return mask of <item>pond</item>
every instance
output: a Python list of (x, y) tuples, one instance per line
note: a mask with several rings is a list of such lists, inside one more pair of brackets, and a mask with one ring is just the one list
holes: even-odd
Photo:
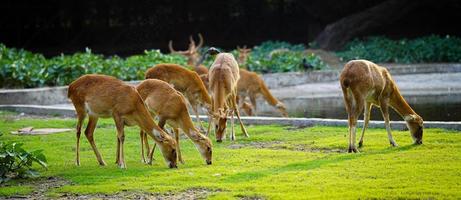
[[(405, 97), (412, 108), (426, 121), (461, 121), (461, 94), (454, 94), (449, 95), (437, 95), (419, 96)], [(342, 97), (338, 97), (336, 98), (296, 99), (284, 99), (283, 101), (287, 106), (290, 117), (322, 118), (347, 119), (347, 114), (344, 105)], [(265, 116), (279, 116), (276, 110), (265, 104), (258, 104), (258, 105), (262, 112), (258, 115)], [(373, 107), (371, 115), (371, 120), (383, 120), (379, 107)], [(391, 120), (402, 121), (402, 118), (392, 109), (390, 109), (390, 116)], [(363, 119), (363, 115), (361, 115), (359, 119)]]

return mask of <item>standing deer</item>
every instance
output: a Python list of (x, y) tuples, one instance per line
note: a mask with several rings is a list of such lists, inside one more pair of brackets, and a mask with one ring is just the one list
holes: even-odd
[(222, 142), (227, 123), (227, 115), (231, 114), (231, 139), (235, 141), (234, 122), (234, 112), (237, 116), (242, 130), (246, 137), (250, 137), (249, 136), (241, 120), (236, 100), (237, 96), (237, 83), (240, 77), (239, 74), (239, 68), (237, 62), (232, 54), (228, 53), (220, 53), (216, 48), (211, 48), (206, 52), (212, 55), (217, 55), (211, 67), (208, 75), (209, 79), (210, 89), (212, 92), (212, 99), (213, 103), (212, 106), (213, 120), (216, 125), (216, 138), (217, 142)]
[(238, 45), (237, 48), (238, 53), (239, 51), (238, 64), (241, 66), (245, 66), (246, 69), (246, 62), (252, 50), (251, 48), (247, 48), (246, 45), (242, 48), (241, 49)]
[[(212, 162), (212, 145), (210, 140), (205, 136), (200, 133), (200, 131), (195, 128), (189, 115), (184, 96), (179, 92), (177, 91), (167, 83), (163, 81), (154, 79), (148, 79), (140, 83), (136, 88), (141, 97), (147, 106), (152, 115), (159, 117), (159, 125), (163, 130), (166, 123), (174, 129), (179, 161), (183, 162), (179, 145), (179, 129), (181, 129), (193, 142), (209, 166)], [(142, 129), (140, 133), (141, 137), (141, 146), (142, 158), (144, 161), (144, 151), (143, 147), (144, 143), (148, 153), (149, 151), (149, 145), (147, 141), (147, 136)], [(152, 156), (155, 146), (154, 144), (152, 151), (149, 155)], [(151, 156), (149, 160), (153, 160)]]
[(364, 123), (360, 140), (359, 147), (363, 146), (363, 140), (364, 134), (369, 122), (372, 105), (379, 106), (384, 119), (389, 141), (392, 146), (398, 146), (392, 137), (389, 119), (389, 115), (388, 111), (389, 107), (393, 108), (396, 112), (400, 114), (406, 122), (406, 124), (409, 129), (415, 144), (422, 144), (423, 130), (423, 119), (418, 115), (414, 111), (402, 97), (398, 88), (387, 69), (379, 66), (367, 60), (352, 60), (345, 65), (340, 77), (340, 83), (343, 93), (346, 110), (348, 114), (349, 132), (349, 147), (348, 152), (358, 152), (355, 144), (356, 140), (356, 130), (357, 120), (364, 108)]
[(197, 73), (189, 70), (179, 65), (175, 64), (159, 64), (151, 68), (146, 71), (145, 76), (146, 79), (157, 79), (162, 80), (170, 84), (172, 84), (175, 89), (184, 94), (191, 106), (193, 111), (196, 115), (197, 120), (199, 123), (202, 130), (204, 130), (203, 125), (199, 117), (198, 106), (205, 107), (209, 113), (211, 110), (211, 99), (209, 95), (205, 86)]
[(194, 67), (194, 71), (198, 73), (199, 75), (208, 73), (208, 68), (205, 67), (205, 66), (198, 62), (200, 58), (199, 52), (198, 51), (203, 45), (203, 38), (201, 34), (199, 33), (198, 35), (199, 39), (199, 43), (196, 47), (194, 40), (192, 36), (189, 36), (189, 41), (190, 41), (188, 49), (184, 51), (177, 51), (173, 49), (173, 43), (170, 39), (169, 43), (169, 47), (170, 53), (183, 55), (184, 56), (188, 58), (187, 63), (188, 66), (192, 66)]
[[(288, 113), (287, 113), (285, 105), (273, 96), (262, 79), (256, 73), (248, 71), (244, 69), (240, 69), (240, 78), (238, 82), (238, 101), (244, 103), (240, 106), (247, 112), (247, 115), (251, 115), (252, 113), (256, 115), (256, 100), (258, 95), (262, 95), (267, 102), (271, 105), (278, 109), (283, 117), (288, 117)], [(251, 106), (245, 104), (245, 99), (247, 96), (250, 98)], [(251, 108), (253, 108), (253, 112), (251, 112)]]
[(84, 75), (73, 82), (69, 85), (68, 96), (71, 100), (75, 108), (78, 120), (77, 125), (76, 164), (80, 166), (80, 157), (79, 150), (80, 144), (81, 126), (87, 114), (90, 117), (85, 131), (85, 135), (90, 143), (100, 165), (106, 165), (97, 148), (94, 141), (93, 135), (98, 119), (113, 117), (117, 131), (117, 144), (116, 163), (121, 168), (125, 168), (124, 153), (124, 126), (138, 125), (142, 130), (152, 137), (159, 146), (166, 162), (170, 168), (177, 168), (176, 142), (159, 127), (155, 124), (153, 119), (146, 108), (140, 96), (137, 92), (135, 88), (111, 76), (99, 75)]

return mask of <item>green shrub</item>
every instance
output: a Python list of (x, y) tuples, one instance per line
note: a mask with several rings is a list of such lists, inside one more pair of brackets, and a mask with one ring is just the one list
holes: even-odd
[(456, 37), (431, 35), (429, 36), (413, 39), (391, 40), (387, 38), (379, 36), (377, 37), (370, 37), (363, 40), (355, 39), (347, 44), (344, 50), (336, 54), (344, 61), (355, 59), (366, 59), (375, 62), (409, 63), (434, 62), (461, 62), (461, 39)]
[(42, 54), (35, 54), (21, 49), (9, 48), (0, 43), (0, 83), (2, 87), (35, 87), (46, 86), (67, 85), (82, 75), (90, 73), (111, 75), (123, 80), (139, 80), (144, 78), (144, 72), (149, 68), (160, 63), (176, 63), (184, 65), (187, 61), (183, 56), (162, 54), (159, 50), (146, 50), (144, 54), (131, 56), (125, 59), (115, 56), (105, 58), (102, 55), (94, 54), (87, 48), (85, 52), (81, 52), (70, 55), (62, 55), (47, 59)]
[(304, 53), (305, 47), (303, 44), (292, 45), (286, 42), (275, 41), (269, 41), (254, 47), (247, 61), (247, 66), (251, 71), (264, 72), (262, 73), (273, 72), (286, 72), (299, 71), (303, 70), (302, 67), (302, 59), (305, 58), (307, 62), (313, 66), (316, 70), (322, 69), (328, 67), (317, 55), (313, 54), (308, 54)]
[(34, 177), (39, 176), (39, 172), (32, 168), (33, 163), (36, 163), (45, 168), (47, 167), (46, 158), (41, 150), (30, 152), (23, 149), (21, 143), (9, 142), (4, 142), (0, 141), (0, 183), (6, 182), (12, 178), (17, 178), (15, 177), (23, 178)]

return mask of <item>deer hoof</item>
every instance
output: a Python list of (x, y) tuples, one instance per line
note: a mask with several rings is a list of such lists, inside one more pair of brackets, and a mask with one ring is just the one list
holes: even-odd
[(359, 152), (356, 147), (349, 147), (348, 152), (349, 153), (359, 153)]
[(363, 141), (361, 141), (358, 143), (358, 147), (361, 148), (363, 145)]
[(398, 144), (394, 142), (390, 142), (391, 146), (396, 147), (398, 147)]

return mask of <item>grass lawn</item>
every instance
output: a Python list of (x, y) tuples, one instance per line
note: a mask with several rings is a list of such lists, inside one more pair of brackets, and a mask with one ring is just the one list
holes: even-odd
[[(0, 116), (0, 130), (4, 135), (0, 136), (0, 140), (22, 142), (27, 150), (43, 149), (49, 164), (49, 170), (40, 170), (43, 177), (55, 177), (68, 181), (63, 186), (47, 189), (44, 194), (50, 197), (59, 197), (63, 195), (96, 195), (100, 194), (115, 195), (120, 192), (133, 193), (177, 194), (195, 190), (205, 191), (205, 196), (210, 199), (260, 198), (277, 199), (321, 198), (330, 199), (385, 198), (402, 199), (415, 198), (432, 199), (461, 197), (461, 132), (438, 129), (426, 129), (424, 133), (424, 145), (414, 147), (408, 131), (394, 131), (394, 138), (400, 146), (393, 148), (389, 145), (385, 129), (369, 129), (366, 134), (364, 146), (358, 154), (345, 153), (347, 146), (347, 127), (312, 127), (299, 129), (274, 125), (270, 126), (248, 126), (250, 138), (244, 138), (237, 127), (237, 141), (231, 142), (227, 140), (220, 144), (214, 142), (213, 157), (213, 165), (207, 166), (190, 140), (183, 139), (181, 144), (185, 165), (179, 164), (179, 169), (168, 169), (158, 151), (155, 156), (156, 160), (151, 167), (140, 162), (139, 131), (136, 127), (126, 128), (125, 156), (128, 169), (124, 170), (118, 169), (115, 163), (116, 134), (112, 119), (99, 121), (95, 134), (95, 140), (108, 166), (100, 167), (88, 142), (82, 133), (81, 152), (81, 167), (75, 166), (75, 132), (37, 136), (13, 136), (9, 132), (25, 126), (66, 128), (75, 126), (75, 119), (37, 119), (27, 118), (15, 119), (3, 112)], [(14, 180), (0, 186), (0, 196), (23, 195), (33, 192), (42, 179)]]

